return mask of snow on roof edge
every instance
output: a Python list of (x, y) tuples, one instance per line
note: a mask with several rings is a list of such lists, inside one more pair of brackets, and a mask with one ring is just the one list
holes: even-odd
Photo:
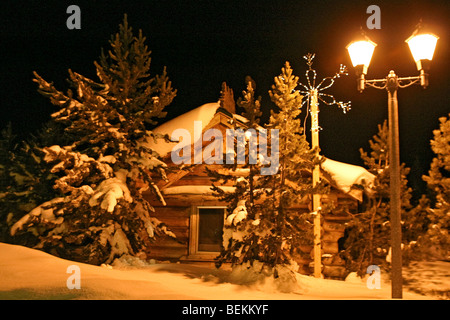
[[(194, 138), (195, 121), (201, 121), (201, 127), (202, 131), (209, 123), (213, 118), (220, 106), (219, 101), (214, 103), (208, 103), (200, 106), (162, 124), (152, 130), (154, 133), (167, 134), (171, 136), (176, 129), (185, 129), (191, 134), (191, 140), (195, 139)], [(158, 153), (162, 157), (166, 156), (179, 142), (168, 143), (163, 140), (159, 140), (156, 144), (153, 140), (148, 142), (148, 146)], [(177, 146), (181, 148), (187, 144), (193, 143), (196, 141), (186, 141), (181, 143)]]
[(362, 185), (364, 182), (368, 187), (372, 184), (375, 177), (374, 175), (364, 168), (360, 166), (349, 164), (341, 162), (324, 157), (325, 161), (321, 165), (322, 169), (329, 173), (338, 188), (344, 192), (356, 198), (361, 201), (362, 199), (362, 191), (353, 189), (353, 185)]

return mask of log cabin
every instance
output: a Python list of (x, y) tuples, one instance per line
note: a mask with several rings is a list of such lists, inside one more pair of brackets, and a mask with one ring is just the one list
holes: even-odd
[[(213, 262), (220, 252), (223, 241), (227, 204), (218, 200), (211, 189), (212, 182), (205, 170), (205, 166), (220, 166), (199, 161), (190, 166), (190, 170), (183, 170), (182, 166), (175, 166), (170, 155), (175, 148), (188, 147), (195, 156), (196, 148), (205, 149), (209, 141), (197, 142), (206, 130), (213, 128), (223, 132), (238, 122), (240, 126), (245, 127), (246, 118), (235, 114), (234, 103), (224, 103), (223, 99), (216, 103), (205, 104), (163, 124), (154, 129), (154, 133), (171, 134), (178, 129), (186, 129), (194, 139), (173, 143), (160, 141), (151, 145), (160, 155), (169, 168), (176, 168), (168, 174), (168, 181), (158, 181), (158, 186), (165, 200), (164, 205), (149, 193), (144, 195), (155, 209), (153, 216), (165, 223), (172, 232), (176, 235), (176, 239), (164, 236), (158, 238), (148, 246), (148, 257), (158, 260), (189, 262)], [(372, 181), (373, 175), (361, 167), (327, 159), (321, 164), (321, 179), (326, 179), (332, 188), (329, 194), (322, 196), (321, 203), (333, 205), (334, 209), (322, 218), (322, 260), (324, 277), (340, 279), (346, 276), (345, 263), (339, 256), (339, 240), (344, 236), (345, 224), (350, 219), (350, 215), (358, 212), (358, 208), (363, 196), (363, 189), (354, 187), (364, 181)], [(309, 258), (297, 262), (300, 267), (299, 272), (306, 274), (312, 273), (313, 246), (300, 248)], [(290, 209), (302, 212), (312, 212), (311, 199), (307, 199)], [(223, 189), (234, 188), (229, 185), (222, 185)]]

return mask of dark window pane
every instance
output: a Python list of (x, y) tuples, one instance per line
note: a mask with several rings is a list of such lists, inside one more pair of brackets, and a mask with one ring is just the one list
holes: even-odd
[(223, 230), (224, 214), (224, 208), (199, 208), (199, 226), (198, 249), (200, 251), (206, 251), (219, 252), (221, 247), (222, 241)]

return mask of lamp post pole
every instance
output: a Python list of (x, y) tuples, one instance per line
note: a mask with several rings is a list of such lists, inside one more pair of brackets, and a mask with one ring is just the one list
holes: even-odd
[(412, 77), (398, 77), (394, 71), (390, 71), (387, 77), (384, 79), (366, 80), (362, 75), (358, 80), (358, 88), (361, 92), (366, 85), (378, 89), (386, 89), (388, 93), (388, 100), (389, 144), (389, 155), (390, 195), (390, 216), (391, 238), (391, 297), (395, 299), (402, 299), (402, 288), (403, 284), (402, 269), (402, 252), (401, 245), (402, 241), (401, 218), (401, 175), (400, 168), (399, 135), (398, 104), (397, 93), (398, 89), (407, 87), (416, 83), (428, 83), (427, 75), (421, 73), (421, 75)]
[(402, 259), (401, 244), (402, 240), (401, 221), (401, 195), (400, 176), (399, 143), (398, 107), (397, 93), (399, 86), (398, 78), (393, 71), (390, 71), (386, 83), (386, 88), (388, 92), (388, 110), (389, 132), (389, 157), (390, 179), (390, 201), (391, 239), (391, 245), (392, 251), (391, 256), (392, 278), (392, 298), (402, 299), (402, 285), (403, 281), (402, 274)]

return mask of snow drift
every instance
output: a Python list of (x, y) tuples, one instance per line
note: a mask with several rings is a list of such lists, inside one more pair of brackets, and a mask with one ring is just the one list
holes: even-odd
[[(390, 299), (390, 285), (384, 281), (380, 290), (369, 290), (362, 279), (355, 278), (351, 281), (344, 281), (320, 279), (297, 274), (298, 286), (292, 293), (282, 293), (272, 283), (254, 279), (252, 274), (244, 270), (240, 273), (231, 274), (229, 270), (211, 268), (207, 265), (154, 263), (144, 263), (135, 259), (121, 259), (111, 266), (95, 266), (58, 258), (41, 251), (20, 246), (0, 243), (0, 299), (111, 299), (122, 300), (126, 299), (195, 300), (199, 299), (212, 300), (263, 300), (336, 299)], [(80, 289), (67, 289), (67, 280), (70, 275), (66, 272), (70, 265), (79, 265), (81, 278)], [(405, 292), (404, 299), (431, 299), (436, 298)], [(417, 280), (420, 274), (414, 274)]]

